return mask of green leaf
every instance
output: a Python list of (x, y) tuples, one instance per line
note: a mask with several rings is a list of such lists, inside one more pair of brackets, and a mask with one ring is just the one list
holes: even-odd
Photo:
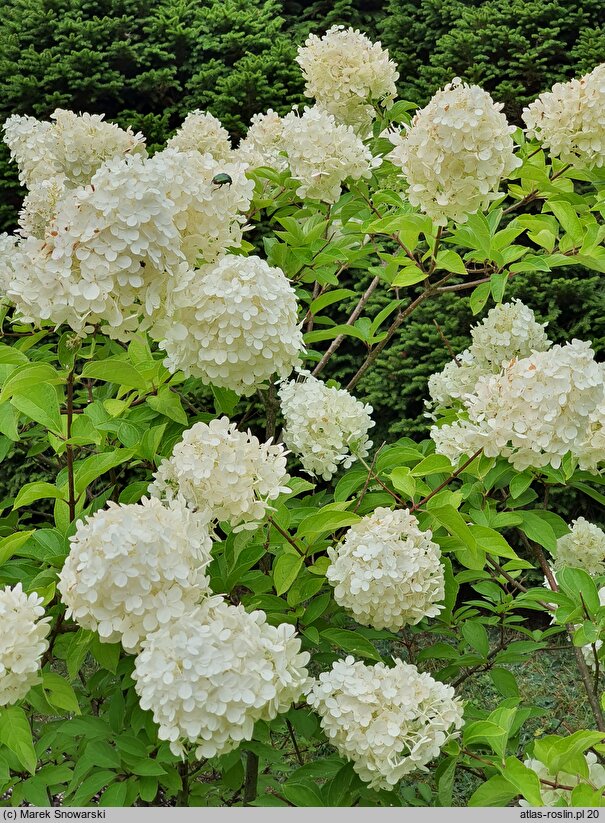
[(99, 807), (123, 807), (125, 803), (128, 787), (125, 782), (119, 782), (111, 785), (104, 791), (99, 801)]
[(435, 774), (437, 781), (439, 803), (443, 807), (451, 807), (455, 775), (458, 761), (457, 757), (448, 757), (439, 766)]
[(40, 383), (36, 385), (27, 387), (26, 393), (14, 392), (11, 402), (16, 409), (44, 427), (58, 433), (62, 433), (62, 422), (59, 402), (56, 389), (47, 383)]
[(570, 203), (563, 201), (548, 200), (548, 206), (553, 212), (566, 233), (569, 234), (575, 246), (580, 246), (584, 235), (584, 228), (573, 207)]
[(501, 273), (495, 273), (491, 275), (490, 282), (490, 287), (493, 298), (496, 303), (501, 302), (503, 297), (508, 279), (508, 272), (503, 272)]
[(34, 748), (30, 726), (24, 710), (18, 706), (11, 706), (0, 709), (0, 742), (7, 746), (15, 755), (24, 768), (32, 774), (36, 772), (37, 758)]
[(462, 625), (461, 630), (464, 638), (470, 646), (482, 656), (487, 657), (489, 650), (489, 640), (486, 629), (482, 624), (475, 620), (466, 620)]
[(502, 774), (532, 806), (540, 806), (544, 805), (542, 799), (540, 785), (540, 781), (536, 772), (526, 766), (516, 758), (511, 756), (507, 758)]
[(518, 795), (517, 789), (510, 784), (502, 775), (495, 775), (484, 783), (480, 785), (470, 798), (468, 802), (469, 807), (502, 807), (507, 806), (512, 799)]
[(229, 389), (213, 386), (212, 387), (212, 391), (214, 398), (215, 409), (217, 414), (224, 414), (230, 417), (232, 416), (238, 403), (240, 398), (237, 393)]
[(519, 693), (519, 690), (515, 676), (511, 671), (501, 668), (493, 668), (490, 672), (490, 677), (499, 693), (505, 698), (518, 697)]
[(53, 672), (42, 672), (42, 688), (45, 696), (49, 704), (65, 711), (76, 714), (81, 714), (80, 706), (74, 691), (70, 684), (60, 675)]
[(306, 537), (316, 539), (321, 534), (333, 533), (341, 528), (352, 525), (360, 521), (361, 517), (352, 512), (335, 510), (336, 509), (323, 509), (304, 518), (299, 525), (297, 532), (297, 537)]
[(117, 776), (115, 772), (107, 770), (101, 770), (86, 778), (74, 794), (70, 801), (70, 805), (75, 806), (86, 806), (94, 795), (113, 782)]
[(11, 558), (13, 554), (27, 542), (32, 534), (34, 534), (34, 530), (31, 530), (23, 532), (17, 532), (7, 537), (0, 540), (0, 565), (1, 565)]
[(313, 783), (302, 783), (288, 782), (283, 785), (283, 793), (286, 799), (296, 807), (323, 807), (324, 803), (319, 789)]
[(394, 278), (391, 284), (394, 287), (404, 287), (413, 285), (426, 279), (427, 275), (425, 271), (415, 265), (409, 265), (402, 269)]
[(50, 483), (41, 481), (26, 484), (22, 487), (17, 496), (13, 505), (13, 509), (17, 509), (26, 506), (39, 499), (64, 499), (62, 494), (57, 487)]
[(552, 553), (556, 554), (557, 539), (552, 527), (538, 512), (522, 510), (518, 512), (522, 519), (521, 529), (529, 539), (537, 543), (545, 548)]
[(436, 268), (446, 270), (450, 272), (462, 275), (466, 275), (467, 273), (466, 267), (462, 259), (459, 254), (451, 250), (443, 250), (438, 252), (436, 260)]
[(595, 583), (592, 577), (584, 570), (577, 568), (572, 568), (564, 567), (557, 574), (557, 582), (561, 591), (572, 599), (574, 603), (581, 605), (585, 605), (593, 617), (601, 606), (598, 591)]
[(91, 643), (91, 653), (100, 666), (108, 671), (115, 674), (120, 657), (122, 647), (120, 643), (103, 643), (95, 633)]
[(470, 532), (476, 540), (477, 546), (484, 552), (513, 560), (519, 560), (518, 556), (500, 533), (489, 527), (474, 524), (469, 527)]
[(111, 469), (125, 462), (132, 457), (133, 451), (129, 449), (117, 449), (115, 451), (92, 455), (82, 461), (77, 463), (75, 469), (75, 490), (77, 494), (81, 493), (96, 479)]
[(166, 774), (165, 769), (156, 760), (149, 758), (138, 761), (129, 767), (132, 773), (141, 776), (161, 776)]
[(357, 632), (336, 628), (323, 630), (320, 635), (330, 643), (339, 647), (347, 652), (371, 659), (377, 661), (381, 661), (381, 657), (371, 642)]
[(274, 586), (277, 594), (280, 595), (286, 592), (292, 586), (302, 567), (303, 563), (303, 557), (299, 555), (287, 552), (281, 555), (276, 562), (273, 571)]
[(138, 369), (129, 362), (120, 358), (111, 358), (101, 361), (92, 361), (85, 366), (80, 376), (82, 378), (90, 378), (116, 384), (122, 386), (143, 390), (149, 388), (149, 384)]
[(398, 467), (393, 470), (389, 476), (394, 488), (405, 495), (407, 499), (412, 499), (416, 490), (416, 482), (409, 467)]
[(0, 404), (11, 398), (16, 393), (21, 394), (30, 388), (44, 383), (57, 382), (62, 382), (59, 373), (51, 366), (47, 364), (37, 363), (29, 363), (19, 367), (11, 373), (4, 383), (0, 396)]
[(147, 402), (150, 407), (159, 413), (175, 421), (184, 425), (188, 424), (188, 418), (182, 406), (180, 397), (167, 386), (162, 386), (158, 391), (157, 396), (152, 395), (147, 398)]
[(28, 357), (20, 350), (5, 344), (0, 344), (0, 364), (5, 365), (21, 365), (29, 362)]
[(473, 722), (467, 725), (464, 730), (464, 743), (468, 746), (477, 743), (487, 743), (493, 750), (497, 754), (502, 757), (504, 753), (509, 731), (496, 723), (488, 719)]
[(431, 454), (415, 466), (411, 471), (412, 475), (419, 477), (425, 477), (432, 474), (441, 473), (451, 474), (453, 470), (452, 464), (448, 458), (443, 455), (435, 454)]
[(533, 481), (532, 475), (527, 473), (520, 473), (513, 476), (510, 482), (509, 486), (511, 497), (515, 500), (517, 498), (527, 490)]
[(19, 412), (12, 404), (8, 403), (0, 405), (0, 433), (4, 435), (14, 442), (20, 440), (18, 430)]
[(57, 352), (59, 361), (62, 367), (72, 371), (75, 362), (76, 356), (82, 344), (82, 340), (78, 335), (71, 331), (67, 331), (62, 334), (59, 340)]
[(583, 755), (587, 750), (597, 744), (602, 742), (605, 737), (605, 733), (594, 731), (587, 731), (581, 730), (567, 737), (563, 738), (552, 735), (543, 738), (534, 742), (534, 756), (543, 762), (551, 772), (555, 774), (560, 771), (566, 771), (570, 760), (579, 755)]
[(478, 314), (484, 307), (489, 297), (491, 289), (491, 282), (487, 282), (481, 284), (474, 289), (469, 298), (469, 303), (471, 310), (474, 315)]
[(343, 300), (356, 294), (357, 293), (350, 289), (335, 289), (335, 290), (327, 292), (313, 300), (310, 305), (309, 310), (312, 315), (318, 315), (323, 309), (332, 304)]
[(368, 335), (353, 325), (341, 324), (325, 329), (311, 331), (304, 335), (305, 344), (310, 344), (326, 340), (330, 340), (342, 335), (352, 336), (362, 341), (366, 341)]
[(446, 528), (448, 532), (463, 542), (466, 546), (472, 550), (477, 548), (477, 543), (471, 530), (459, 512), (451, 506), (442, 506), (430, 510), (431, 515), (442, 525)]

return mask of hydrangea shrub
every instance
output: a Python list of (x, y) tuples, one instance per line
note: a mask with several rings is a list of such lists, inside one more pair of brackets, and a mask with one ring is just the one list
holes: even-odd
[[(455, 78), (421, 110), (395, 98), (396, 66), (379, 43), (337, 25), (298, 50), (310, 105), (287, 114), (259, 113), (239, 147), (212, 114), (193, 110), (166, 147), (149, 156), (143, 136), (94, 116), (57, 110), (49, 122), (15, 115), (3, 131), (27, 191), (17, 233), (0, 237), (0, 461), (19, 443), (47, 469), (47, 480), (29, 482), (0, 509), (0, 794), (9, 804), (366, 806), (451, 805), (454, 801), (477, 805), (603, 805), (605, 739), (601, 676), (605, 622), (605, 534), (581, 517), (567, 524), (552, 507), (550, 489), (565, 486), (605, 503), (605, 368), (586, 339), (553, 345), (529, 305), (505, 299), (509, 280), (576, 264), (605, 272), (604, 202), (598, 176), (605, 156), (603, 67), (544, 94), (526, 110), (526, 131), (512, 128), (490, 95)], [(452, 361), (429, 381), (426, 439), (372, 443), (373, 409), (355, 396), (356, 386), (419, 306), (451, 293), (469, 294), (477, 319), (469, 348), (458, 353), (443, 336)], [(521, 727), (540, 713), (509, 668), (555, 650), (572, 649), (594, 721), (589, 729), (567, 727), (528, 741)], [(347, 386), (329, 379), (333, 356), (352, 337), (364, 352)], [(367, 272), (373, 280), (358, 296), (339, 281), (347, 270)], [(488, 672), (497, 695), (469, 696), (467, 686)], [(368, 300), (380, 289), (389, 301), (376, 316), (367, 313)], [(356, 307), (343, 317), (341, 305), (353, 297)]]

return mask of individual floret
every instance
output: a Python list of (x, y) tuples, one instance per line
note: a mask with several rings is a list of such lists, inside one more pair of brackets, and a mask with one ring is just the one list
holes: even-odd
[(0, 707), (13, 704), (25, 697), (29, 690), (39, 682), (39, 673), (42, 656), (48, 647), (47, 635), (49, 631), (50, 617), (44, 617), (43, 598), (34, 592), (28, 595), (23, 591), (21, 582), (12, 587), (6, 587), (0, 590), (0, 624), (2, 628), (0, 635)]
[(556, 83), (550, 92), (543, 93), (523, 111), (522, 115), (527, 127), (528, 137), (537, 139), (556, 157), (579, 168), (601, 168), (605, 163), (605, 62), (580, 79), (575, 78), (566, 83)]
[(242, 395), (249, 395), (275, 375), (282, 378), (290, 374), (304, 348), (302, 333), (297, 315), (298, 306), (295, 292), (282, 271), (259, 257), (226, 255), (218, 263), (196, 270), (172, 291), (160, 346), (166, 353), (165, 365), (172, 372), (179, 370), (217, 386), (230, 389)]
[(326, 480), (330, 479), (340, 467), (349, 468), (358, 457), (363, 458), (367, 456), (372, 443), (368, 438), (367, 432), (374, 424), (370, 417), (372, 407), (359, 401), (344, 389), (331, 388), (305, 371), (300, 371), (300, 379), (282, 383), (278, 392), (285, 423), (282, 436), (287, 447), (300, 458), (305, 470)]
[(363, 135), (367, 134), (375, 114), (372, 101), (390, 105), (396, 94), (396, 81), (399, 76), (394, 63), (378, 41), (374, 43), (358, 30), (335, 24), (321, 38), (314, 34), (309, 35), (303, 46), (299, 47), (296, 60), (301, 68), (306, 82), (305, 95), (315, 99), (318, 106), (333, 114), (337, 121), (354, 127)]
[(497, 198), (501, 180), (511, 174), (522, 163), (515, 155), (511, 134), (514, 130), (501, 112), (502, 104), (496, 104), (488, 93), (476, 85), (468, 85), (455, 78), (452, 82), (436, 93), (426, 107), (417, 112), (404, 135), (395, 134), (390, 137), (395, 147), (388, 156), (389, 160), (402, 169), (408, 184), (407, 195), (410, 203), (429, 215), (437, 225), (446, 226), (449, 219), (459, 223), (467, 222), (468, 215), (488, 207), (491, 201)]
[(109, 643), (121, 641), (126, 651), (136, 652), (146, 635), (162, 627), (170, 627), (175, 619), (189, 614), (199, 601), (209, 594), (209, 581), (203, 571), (210, 561), (211, 542), (205, 516), (191, 511), (180, 501), (171, 501), (164, 506), (159, 500), (143, 498), (141, 504), (119, 505), (110, 501), (107, 509), (100, 510), (84, 521), (78, 521), (76, 534), (70, 538), (70, 552), (59, 577), (58, 587), (69, 616), (84, 628), (98, 631), (101, 641)]
[(186, 743), (194, 745), (196, 758), (207, 758), (225, 754), (252, 737), (255, 721), (269, 721), (288, 709), (304, 690), (308, 677), (306, 666), (310, 656), (300, 651), (301, 644), (292, 625), (284, 623), (276, 627), (269, 625), (263, 611), (246, 612), (242, 606), (227, 605), (221, 597), (213, 597), (195, 610), (148, 636), (136, 661), (133, 677), (142, 709), (152, 711), (160, 739), (169, 741), (172, 752), (177, 755), (184, 754)]
[(320, 674), (308, 696), (308, 704), (320, 715), (322, 728), (328, 739), (341, 755), (352, 761), (358, 775), (373, 788), (390, 790), (405, 776), (424, 767), (437, 756), (454, 731), (462, 726), (462, 707), (452, 687), (435, 680), (428, 673), (420, 673), (416, 667), (396, 659), (392, 669), (381, 663), (369, 667), (350, 656), (334, 663), (330, 671)]
[(444, 606), (440, 602), (444, 597), (444, 574), (440, 559), (440, 548), (431, 540), (432, 532), (419, 529), (417, 519), (406, 510), (392, 510), (381, 507), (349, 528), (342, 543), (327, 550), (331, 563), (326, 572), (327, 579), (334, 588), (335, 601), (352, 614), (357, 622), (378, 629), (388, 629), (395, 632), (407, 625), (414, 625), (424, 618), (437, 616)]
[(227, 522), (235, 529), (256, 529), (271, 508), (271, 503), (281, 494), (290, 492), (286, 470), (286, 451), (282, 445), (273, 445), (270, 440), (264, 444), (249, 432), (240, 432), (226, 416), (207, 423), (199, 422), (183, 433), (182, 440), (175, 445), (171, 457), (162, 461), (149, 488), (151, 495), (170, 500), (180, 495), (191, 508), (208, 512), (209, 517), (218, 522)]

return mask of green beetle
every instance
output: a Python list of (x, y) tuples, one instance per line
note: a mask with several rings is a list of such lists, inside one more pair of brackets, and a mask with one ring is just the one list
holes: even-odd
[(232, 185), (232, 179), (230, 175), (223, 172), (224, 173), (219, 173), (214, 176), (212, 182), (214, 184), (218, 187), (225, 185)]

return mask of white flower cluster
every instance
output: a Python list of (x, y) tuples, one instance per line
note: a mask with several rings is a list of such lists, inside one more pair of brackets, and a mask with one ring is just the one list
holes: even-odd
[(287, 709), (304, 691), (308, 678), (306, 667), (310, 655), (300, 652), (301, 644), (292, 625), (284, 623), (276, 627), (267, 624), (265, 614), (259, 610), (248, 614), (242, 606), (227, 605), (220, 596), (207, 599), (195, 611), (173, 621), (147, 637), (137, 658), (133, 676), (142, 709), (153, 711), (154, 720), (159, 724), (159, 739), (168, 740), (174, 754), (182, 754), (186, 742), (196, 745), (196, 758), (214, 757), (232, 750), (242, 741), (252, 739), (254, 723), (258, 720), (268, 721)]
[(370, 417), (372, 407), (359, 401), (343, 389), (330, 388), (307, 372), (300, 371), (301, 381), (294, 380), (282, 383), (278, 392), (285, 422), (282, 437), (287, 447), (300, 458), (305, 470), (328, 481), (340, 467), (349, 468), (357, 457), (366, 457), (373, 443), (368, 439), (367, 431), (375, 424)]
[(568, 82), (555, 84), (550, 92), (543, 93), (523, 111), (523, 119), (527, 127), (528, 136), (538, 140), (565, 163), (590, 169), (602, 167), (605, 163), (605, 62), (580, 79), (575, 78)]
[(536, 321), (533, 311), (518, 299), (511, 302), (499, 304), (490, 310), (483, 320), (471, 330), (472, 342), (470, 348), (457, 355), (455, 361), (449, 361), (441, 372), (433, 374), (429, 379), (428, 387), (433, 406), (447, 408), (471, 394), (481, 376), (498, 373), (501, 367), (516, 358), (528, 357), (535, 351), (546, 351), (551, 344), (544, 331), (545, 324), (541, 324)]
[(72, 187), (88, 184), (95, 173), (106, 160), (135, 153), (145, 155), (144, 138), (141, 133), (134, 134), (131, 129), (124, 130), (116, 125), (104, 121), (104, 115), (77, 114), (63, 109), (56, 109), (51, 118), (54, 124), (27, 116), (13, 115), (4, 123), (4, 140), (10, 150), (12, 159), (18, 164), (20, 181), (27, 187), (52, 177), (63, 176), (67, 185)]
[(369, 150), (350, 126), (338, 124), (333, 116), (317, 107), (306, 107), (302, 115), (292, 111), (283, 118), (283, 140), (288, 159), (288, 164), (292, 177), (300, 183), (296, 194), (302, 198), (318, 199), (328, 203), (334, 203), (339, 199), (344, 181), (348, 179), (357, 180), (371, 177), (372, 169), (381, 163), (380, 158), (373, 158)]
[(274, 111), (270, 109), (264, 114), (256, 114), (252, 117), (250, 126), (246, 135), (239, 145), (235, 153), (238, 159), (248, 164), (250, 168), (255, 169), (263, 166), (272, 168), (279, 171), (284, 171), (288, 166), (288, 161), (285, 155), (285, 148), (283, 132), (284, 120)]
[(557, 540), (556, 557), (553, 569), (557, 571), (565, 567), (579, 568), (591, 575), (599, 575), (605, 573), (605, 532), (596, 525), (589, 522), (582, 516), (573, 521), (571, 531)]
[(173, 137), (168, 140), (167, 149), (175, 149), (182, 152), (193, 151), (210, 154), (216, 160), (230, 160), (232, 149), (229, 134), (218, 119), (208, 112), (204, 112), (197, 109), (189, 113)]
[(39, 680), (38, 675), (42, 656), (48, 647), (47, 637), (50, 618), (44, 617), (43, 598), (34, 592), (28, 595), (23, 591), (21, 582), (12, 587), (0, 588), (0, 624), (2, 628), (0, 635), (0, 706), (10, 705), (22, 699)]
[(286, 451), (282, 445), (274, 445), (269, 441), (263, 444), (249, 432), (240, 432), (226, 416), (207, 423), (199, 422), (183, 433), (182, 440), (175, 445), (171, 457), (162, 461), (149, 488), (150, 495), (170, 500), (180, 496), (191, 508), (208, 513), (208, 518), (220, 522), (228, 521), (233, 528), (255, 529), (265, 516), (273, 501), (282, 493), (288, 493), (286, 466)]
[(407, 625), (414, 625), (424, 618), (437, 616), (444, 606), (438, 605), (444, 596), (444, 579), (439, 547), (431, 540), (432, 534), (419, 528), (417, 519), (407, 510), (392, 510), (380, 507), (349, 528), (341, 544), (327, 549), (331, 563), (326, 572), (327, 579), (334, 587), (334, 600), (351, 613), (360, 624), (376, 628), (397, 631)]
[(304, 346), (297, 314), (298, 305), (295, 293), (281, 269), (271, 266), (261, 258), (226, 255), (216, 263), (191, 272), (171, 293), (166, 325), (160, 347), (166, 351), (165, 365), (172, 373), (180, 369), (215, 385), (234, 390), (239, 394), (248, 395), (274, 375), (284, 378), (292, 371)]
[(548, 465), (558, 468), (564, 455), (584, 447), (595, 411), (602, 405), (605, 390), (602, 367), (594, 361), (594, 353), (589, 343), (574, 339), (570, 344), (554, 346), (547, 351), (535, 353), (528, 357), (513, 361), (498, 374), (481, 376), (472, 392), (465, 400), (467, 419), (462, 418), (452, 424), (432, 428), (431, 433), (438, 451), (456, 461), (460, 455), (472, 453), (481, 447), (489, 457), (505, 456), (517, 470)]
[[(603, 399), (596, 407), (590, 416), (588, 426), (584, 436), (579, 442), (574, 450), (580, 469), (592, 472), (596, 472), (605, 459), (605, 392), (604, 390)], [(601, 362), (602, 380), (605, 385), (605, 364)]]
[[(65, 323), (78, 333), (87, 333), (102, 322), (110, 336), (126, 340), (136, 330), (149, 328), (156, 321), (174, 280), (183, 280), (174, 276), (201, 260), (211, 262), (241, 242), (244, 215), (253, 193), (253, 182), (245, 176), (245, 163), (216, 161), (208, 154), (167, 149), (150, 158), (137, 151), (138, 138), (94, 116), (63, 112), (55, 124), (9, 119), (6, 130), (16, 157), (34, 158), (37, 171), (27, 168), (31, 189), (23, 204), (19, 243), (12, 247), (1, 242), (3, 278), (7, 294), (27, 322)], [(60, 163), (43, 165), (44, 150), (34, 151), (38, 133), (52, 135), (63, 147), (62, 155), (55, 146), (53, 157), (63, 158)], [(218, 172), (226, 172), (232, 179), (231, 185), (219, 187), (212, 182)]]
[(331, 671), (320, 674), (308, 696), (309, 705), (320, 715), (322, 729), (340, 754), (350, 759), (357, 774), (373, 788), (391, 789), (406, 775), (423, 767), (437, 756), (454, 731), (462, 726), (462, 708), (453, 688), (435, 680), (428, 673), (420, 673), (416, 667), (396, 659), (392, 669), (381, 663), (369, 666), (350, 657), (334, 662)]
[[(545, 780), (565, 786), (575, 786), (585, 782), (597, 789), (605, 788), (605, 767), (598, 762), (596, 754), (588, 752), (584, 755), (589, 773), (587, 780), (576, 772), (570, 773), (561, 770), (554, 775), (539, 759), (529, 758), (523, 762), (526, 767), (533, 770), (541, 780)], [(566, 805), (571, 805), (571, 791), (566, 789), (551, 787), (542, 783), (540, 789), (544, 805), (548, 807)], [(530, 803), (525, 800), (519, 800), (519, 806), (530, 807)]]
[(304, 45), (299, 47), (296, 60), (300, 66), (306, 82), (305, 96), (315, 98), (318, 106), (333, 114), (337, 121), (354, 127), (363, 134), (367, 133), (375, 114), (371, 101), (383, 102), (388, 105), (396, 95), (396, 81), (399, 76), (394, 63), (378, 41), (374, 43), (358, 30), (335, 24), (321, 38), (313, 34), (309, 35)]
[[(233, 157), (229, 162), (216, 160), (209, 154), (201, 154), (197, 151), (180, 152), (173, 148), (168, 148), (156, 154), (149, 162), (155, 173), (158, 183), (167, 198), (166, 207), (172, 216), (181, 239), (180, 252), (191, 267), (200, 262), (211, 263), (223, 255), (227, 249), (240, 246), (245, 215), (253, 195), (254, 183), (246, 177), (246, 164)], [(231, 179), (231, 184), (219, 186), (212, 181), (218, 173), (226, 173)]]
[(85, 522), (78, 521), (76, 534), (71, 538), (70, 552), (59, 577), (58, 587), (69, 616), (84, 628), (98, 631), (101, 641), (110, 643), (121, 641), (127, 651), (136, 651), (147, 634), (159, 628), (171, 626), (176, 618), (188, 615), (200, 600), (209, 594), (209, 580), (202, 572), (210, 560), (211, 539), (203, 515), (191, 512), (181, 501), (172, 501), (164, 506), (158, 499), (143, 499), (140, 504), (120, 505), (110, 502), (107, 509), (98, 511)]
[(522, 163), (514, 154), (514, 145), (511, 137), (514, 127), (509, 126), (501, 110), (503, 104), (496, 104), (488, 93), (474, 85), (470, 86), (456, 79), (436, 93), (426, 107), (417, 112), (404, 135), (394, 134), (389, 137), (395, 146), (387, 158), (402, 170), (408, 184), (407, 195), (412, 206), (418, 206), (434, 220), (436, 224), (445, 226), (449, 218), (461, 224), (468, 219), (468, 215), (488, 206), (490, 202), (498, 197), (498, 188), (502, 180)]
[(546, 324), (541, 324), (536, 321), (533, 311), (519, 300), (513, 300), (512, 302), (499, 304), (490, 310), (484, 320), (471, 330), (472, 342), (469, 351), (476, 362), (483, 366), (489, 366), (496, 370), (514, 358), (528, 357), (536, 351), (546, 351), (551, 345), (544, 331)]
[(468, 394), (472, 392), (480, 376), (484, 375), (485, 369), (476, 360), (467, 348), (456, 356), (455, 360), (448, 361), (442, 370), (430, 376), (428, 383), (428, 389), (431, 400), (427, 405), (439, 408), (448, 408), (456, 404), (456, 401), (462, 401)]

